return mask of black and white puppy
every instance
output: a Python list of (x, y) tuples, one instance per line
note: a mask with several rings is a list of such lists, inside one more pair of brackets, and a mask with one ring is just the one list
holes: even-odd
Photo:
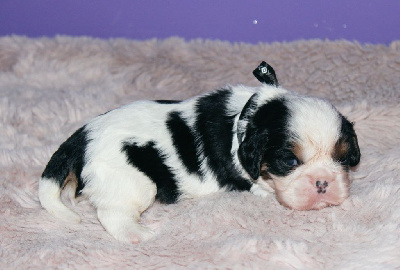
[(274, 190), (278, 201), (286, 207), (301, 210), (319, 209), (328, 206), (341, 204), (349, 195), (350, 180), (349, 169), (359, 163), (360, 153), (353, 125), (327, 101), (294, 93), (279, 86), (273, 69), (264, 62), (253, 72), (263, 85), (259, 87), (231, 86), (183, 101), (138, 101), (96, 117), (66, 140), (53, 155), (43, 173), (39, 183), (39, 196), (42, 206), (55, 216), (63, 219), (80, 222), (80, 217), (64, 205), (60, 199), (61, 191), (67, 187), (74, 189), (73, 195), (85, 195), (96, 208), (99, 220), (107, 231), (119, 241), (136, 242), (150, 238), (153, 232), (139, 223), (140, 216), (156, 199), (164, 203), (173, 203), (186, 198), (192, 198), (223, 191), (248, 191), (261, 196), (268, 196), (270, 190)]

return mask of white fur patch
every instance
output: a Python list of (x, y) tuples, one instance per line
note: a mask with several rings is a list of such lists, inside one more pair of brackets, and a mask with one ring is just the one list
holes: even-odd
[(67, 221), (79, 223), (81, 219), (78, 214), (77, 214), (71, 210), (63, 204), (60, 198), (61, 194), (60, 195), (61, 190), (57, 183), (50, 179), (39, 179), (39, 199), (42, 206), (44, 208), (51, 214), (60, 219)]

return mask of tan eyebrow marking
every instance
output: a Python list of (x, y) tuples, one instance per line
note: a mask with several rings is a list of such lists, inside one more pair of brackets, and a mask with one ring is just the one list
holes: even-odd
[(348, 154), (349, 148), (349, 144), (343, 139), (345, 138), (340, 138), (336, 143), (333, 150), (332, 157), (336, 160), (343, 160), (346, 156)]
[(292, 150), (294, 155), (301, 161), (305, 160), (304, 159), (304, 156), (302, 148), (300, 145), (295, 143)]

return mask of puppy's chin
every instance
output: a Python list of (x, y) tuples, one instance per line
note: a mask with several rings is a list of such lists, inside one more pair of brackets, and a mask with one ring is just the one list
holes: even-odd
[(282, 205), (288, 208), (298, 210), (317, 210), (331, 206), (340, 205), (349, 195), (350, 184), (349, 175), (346, 171), (337, 169), (332, 170), (321, 167), (306, 167), (304, 168), (300, 167), (289, 175), (284, 177), (269, 175), (269, 180), (267, 181), (275, 191), (277, 199)]

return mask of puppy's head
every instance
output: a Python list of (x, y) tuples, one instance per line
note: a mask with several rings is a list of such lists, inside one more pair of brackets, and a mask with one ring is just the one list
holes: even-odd
[(253, 95), (242, 111), (238, 124), (238, 135), (239, 145), (238, 154), (240, 162), (249, 175), (256, 181), (267, 181), (275, 191), (278, 201), (283, 205), (293, 209), (304, 210), (319, 209), (331, 205), (339, 205), (349, 196), (350, 178), (349, 172), (351, 167), (356, 166), (360, 160), (360, 152), (356, 135), (352, 124), (329, 103), (320, 99), (296, 95), (276, 87), (264, 86), (266, 93), (262, 91)]

